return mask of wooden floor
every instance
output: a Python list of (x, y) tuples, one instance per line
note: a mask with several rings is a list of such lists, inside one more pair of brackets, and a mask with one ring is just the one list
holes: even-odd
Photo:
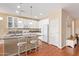
[(23, 55), (30, 56), (79, 56), (79, 48), (78, 44), (75, 48), (67, 47), (66, 47), (62, 49), (60, 49), (52, 45), (44, 43), (41, 43), (43, 44), (39, 46), (38, 51), (32, 51), (32, 52), (25, 54), (27, 53), (23, 53)]

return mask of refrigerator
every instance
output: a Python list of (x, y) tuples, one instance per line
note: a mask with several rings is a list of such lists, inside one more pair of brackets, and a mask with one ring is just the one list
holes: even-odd
[(46, 42), (47, 44), (49, 41), (49, 24), (45, 24), (41, 25), (41, 35), (43, 36), (40, 37), (42, 41)]

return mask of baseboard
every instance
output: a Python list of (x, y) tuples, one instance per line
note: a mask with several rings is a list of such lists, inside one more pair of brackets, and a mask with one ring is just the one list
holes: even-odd
[(44, 44), (49, 44), (56, 47), (60, 49), (62, 49), (67, 46), (65, 45), (64, 45), (61, 47), (51, 44), (41, 40), (41, 42), (46, 43)]
[(46, 42), (41, 40), (41, 42), (45, 43), (46, 44), (50, 44)]

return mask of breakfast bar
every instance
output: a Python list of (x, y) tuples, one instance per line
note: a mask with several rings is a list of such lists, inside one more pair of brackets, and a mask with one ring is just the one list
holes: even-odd
[(20, 53), (26, 52), (30, 50), (38, 47), (37, 45), (38, 43), (38, 35), (34, 35), (36, 36), (32, 35), (32, 36), (11, 36), (13, 37), (10, 36), (6, 37), (8, 36), (0, 38), (0, 55), (5, 56), (19, 55), (20, 55)]

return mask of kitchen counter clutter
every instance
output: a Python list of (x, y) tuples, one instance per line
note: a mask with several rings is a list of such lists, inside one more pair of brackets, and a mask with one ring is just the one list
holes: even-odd
[(24, 35), (22, 36), (23, 35), (20, 36), (15, 35), (17, 36), (11, 36), (13, 35), (10, 36), (9, 34), (5, 36), (0, 38), (0, 55), (6, 56), (15, 55), (17, 54), (20, 55), (20, 53), (29, 51), (30, 50), (38, 47), (38, 39), (39, 35), (31, 35), (33, 34), (29, 35)]
[(74, 48), (77, 43), (77, 39), (76, 38), (71, 36), (71, 37), (66, 40), (66, 46), (70, 46), (70, 47)]

